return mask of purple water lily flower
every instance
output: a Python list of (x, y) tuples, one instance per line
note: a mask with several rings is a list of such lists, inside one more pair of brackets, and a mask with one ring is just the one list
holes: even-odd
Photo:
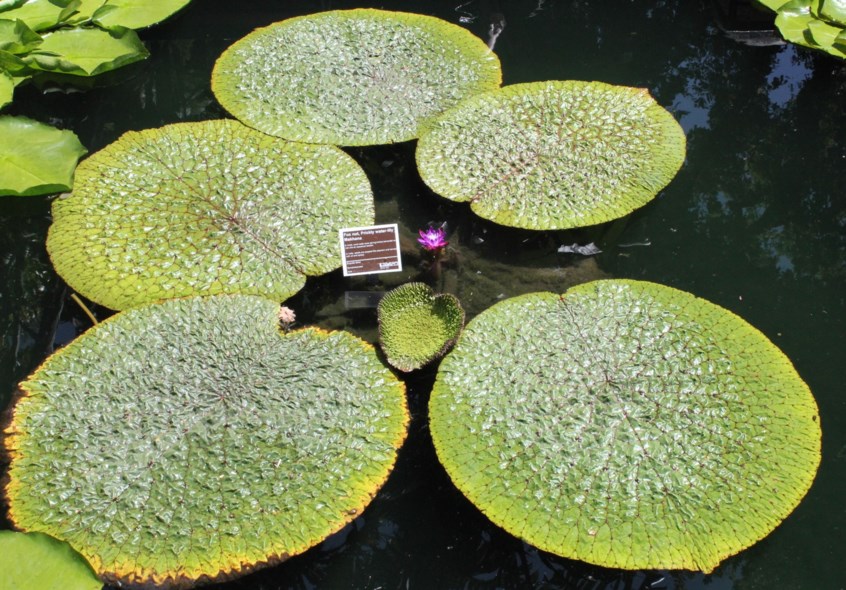
[(446, 235), (445, 230), (441, 228), (430, 228), (426, 230), (419, 230), (419, 237), (417, 241), (428, 251), (434, 251), (439, 250), (448, 245), (448, 241), (445, 239)]

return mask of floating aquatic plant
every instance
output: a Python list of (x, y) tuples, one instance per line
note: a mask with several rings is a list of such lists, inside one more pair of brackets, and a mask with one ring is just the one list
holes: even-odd
[(379, 339), (388, 361), (391, 365), (403, 371), (415, 370), (442, 356), (456, 340), (464, 323), (464, 312), (457, 298), (450, 294), (435, 294), (431, 288), (422, 283), (407, 283), (387, 293), (378, 304)]
[(7, 0), (0, 3), (0, 19), (23, 22), (28, 28), (38, 32), (64, 27), (84, 25), (95, 25), (108, 29), (118, 27), (134, 29), (145, 28), (164, 20), (188, 4), (190, 0), (157, 0), (153, 2), (138, 0)]
[(687, 569), (711, 572), (720, 561), (765, 537), (794, 509), (811, 485), (820, 459), (820, 425), (814, 398), (789, 361), (763, 334), (729, 311), (679, 290), (646, 282), (611, 280), (581, 284), (564, 294), (536, 293), (504, 300), (470, 321), (452, 352), (441, 363), (430, 400), (430, 428), (438, 456), (457, 487), (497, 525), (543, 550), (607, 567), (631, 569)]
[(212, 77), (212, 89), (219, 102), (238, 119), (256, 129), (293, 140), (341, 145), (366, 145), (405, 141), (416, 138), (429, 121), (465, 97), (500, 86), (501, 80), (500, 62), (482, 41), (463, 28), (430, 16), (369, 9), (324, 12), (285, 20), (253, 32), (229, 47), (216, 62)]
[(306, 329), (285, 333), (278, 329), (278, 304), (256, 296), (224, 295), (206, 298), (186, 298), (140, 307), (110, 317), (53, 355), (24, 383), (3, 443), (11, 460), (5, 492), (9, 505), (9, 519), (20, 529), (42, 531), (67, 542), (88, 559), (102, 580), (122, 586), (186, 587), (197, 582), (229, 578), (301, 553), (345, 525), (364, 509), (391, 471), (408, 421), (403, 386), (379, 360), (371, 346), (348, 333)]
[(325, 273), (341, 266), (337, 229), (373, 224), (373, 199), (368, 180), (354, 160), (335, 147), (302, 144), (271, 137), (229, 119), (172, 125), (126, 134), (79, 165), (74, 192), (53, 202), (53, 223), (48, 234), (47, 249), (59, 274), (76, 290), (93, 301), (117, 310), (157, 300), (190, 295), (225, 293), (258, 294), (284, 301), (302, 287), (306, 277)]
[(72, 21), (90, 21), (98, 25), (107, 28), (118, 26), (133, 29), (143, 29), (158, 23), (172, 16), (189, 4), (190, 0), (158, 0), (151, 2), (144, 0), (83, 0), (77, 11), (72, 17)]
[(40, 44), (21, 59), (26, 67), (34, 73), (40, 71), (87, 77), (105, 73), (146, 58), (150, 55), (135, 32), (130, 29), (117, 27), (107, 30), (97, 28), (77, 27), (54, 31), (44, 35)]
[(54, 193), (69, 190), (73, 183), (75, 169), (79, 158), (87, 151), (73, 132), (56, 128), (24, 117), (2, 116), (0, 120), (0, 195), (28, 196)]
[(846, 3), (842, 0), (758, 0), (758, 2), (777, 13), (775, 24), (786, 40), (803, 46), (822, 51), (839, 58), (846, 59)]
[(672, 115), (655, 102), (646, 90), (596, 82), (552, 81), (512, 85), (471, 97), (444, 114), (421, 136), (417, 150), (417, 162), (422, 178), (437, 193), (453, 201), (470, 202), (472, 210), (480, 216), (504, 225), (532, 229), (562, 229), (596, 224), (621, 217), (648, 203), (675, 175), (684, 161), (686, 140), (683, 131)]
[(101, 590), (103, 584), (95, 575), (88, 563), (66, 543), (57, 540), (43, 533), (23, 533), (4, 530), (0, 532), (0, 588), (7, 590)]

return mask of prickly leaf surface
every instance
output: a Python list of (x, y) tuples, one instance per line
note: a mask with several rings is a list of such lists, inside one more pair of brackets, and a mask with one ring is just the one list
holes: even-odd
[(410, 371), (421, 367), (442, 356), (455, 341), (464, 323), (464, 312), (457, 298), (450, 294), (435, 294), (430, 287), (422, 283), (407, 283), (387, 293), (379, 303), (378, 311), (380, 343), (390, 364), (403, 371)]
[(282, 21), (251, 33), (227, 49), (217, 61), (212, 76), (212, 88), (219, 102), (240, 121), (264, 132), (299, 141), (345, 145), (368, 145), (404, 141), (416, 138), (422, 126), (465, 97), (498, 87), (502, 80), (499, 60), (482, 41), (462, 27), (425, 15), (367, 9), (324, 12)]
[(454, 350), (441, 362), (430, 402), (430, 427), (439, 458), (460, 490), (495, 523), (539, 548), (567, 557), (613, 568), (713, 570), (720, 561), (765, 537), (792, 511), (810, 487), (820, 459), (820, 428), (815, 400), (786, 357), (757, 330), (725, 309), (670, 287), (637, 281), (609, 280), (583, 284), (562, 295), (536, 293), (505, 300), (469, 322)]
[(621, 217), (649, 202), (675, 175), (684, 161), (686, 140), (683, 131), (672, 115), (655, 102), (645, 90), (595, 82), (549, 81), (507, 86), (466, 100), (443, 115), (421, 136), (417, 151), (417, 164), (424, 181), (437, 193), (453, 201), (470, 202), (474, 212), (499, 224), (523, 228), (547, 230), (593, 225)]
[(43, 531), (74, 546), (105, 580), (125, 585), (188, 586), (199, 580), (226, 578), (302, 552), (350, 522), (368, 503), (389, 474), (405, 432), (407, 417), (403, 386), (378, 359), (372, 347), (348, 333), (305, 330), (281, 334), (277, 326), (277, 303), (257, 297), (223, 295), (206, 298), (186, 298), (137, 308), (112, 316), (52, 356), (24, 384), (3, 444), (12, 459), (6, 491), (10, 520), (21, 529)]
[(72, 195), (55, 200), (47, 247), (58, 273), (75, 289), (93, 301), (117, 310), (174, 297), (223, 293), (257, 294), (284, 301), (302, 287), (306, 277), (326, 273), (341, 265), (338, 229), (373, 224), (373, 200), (368, 180), (359, 166), (338, 148), (294, 143), (257, 132), (233, 120), (176, 124), (127, 134), (83, 162), (77, 170), (77, 183)]

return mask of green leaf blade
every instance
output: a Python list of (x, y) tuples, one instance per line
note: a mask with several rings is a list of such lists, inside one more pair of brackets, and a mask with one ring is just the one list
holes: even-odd
[(42, 43), (37, 49), (26, 56), (24, 61), (33, 69), (87, 77), (104, 73), (146, 58), (150, 55), (137, 35), (132, 29), (116, 28), (107, 31), (99, 28), (74, 28), (61, 30), (45, 35)]
[(846, 26), (846, 1), (842, 0), (821, 0), (821, 4), (819, 14), (821, 18), (835, 25), (838, 25), (841, 30)]
[(820, 458), (820, 422), (813, 397), (787, 358), (759, 332), (726, 310), (675, 289), (638, 281), (608, 280), (579, 285), (563, 295), (536, 293), (507, 300), (482, 313), (469, 323), (453, 351), (442, 361), (430, 401), (431, 432), (439, 458), (458, 488), (495, 523), (543, 550), (604, 566), (631, 569), (690, 569), (711, 572), (721, 560), (762, 539), (790, 513), (811, 486)]
[(13, 78), (9, 74), (4, 71), (0, 70), (0, 108), (1, 108), (12, 102), (15, 85)]
[(34, 31), (39, 32), (54, 28), (66, 20), (79, 4), (79, 0), (27, 0), (22, 3), (13, 2), (8, 10), (0, 11), (0, 19), (21, 20)]
[(188, 5), (191, 0), (159, 0), (152, 2), (145, 0), (108, 0), (103, 8), (108, 8), (108, 10), (100, 10), (93, 15), (95, 22), (100, 25), (108, 28), (118, 26), (134, 29), (143, 29), (154, 25), (165, 20), (178, 12)]
[(3, 530), (0, 534), (0, 588), (9, 589), (44, 590), (99, 590), (104, 586), (97, 578), (88, 563), (66, 543), (61, 542), (43, 533), (22, 533)]
[(238, 293), (261, 295), (284, 301), (303, 287), (306, 277), (326, 273), (342, 265), (336, 232), (342, 228), (373, 224), (373, 198), (368, 179), (356, 162), (337, 148), (294, 143), (262, 134), (230, 119), (169, 125), (162, 128), (128, 133), (81, 164), (74, 193), (53, 203), (53, 225), (48, 233), (47, 249), (59, 274), (84, 296), (113, 309), (123, 309), (156, 300), (199, 294)]
[(71, 131), (62, 130), (22, 117), (2, 116), (0, 120), (0, 196), (28, 196), (48, 194), (69, 190), (73, 183), (74, 173), (78, 159), (87, 151)]
[(593, 82), (551, 81), (507, 86), (466, 100), (440, 117), (420, 139), (417, 150), (417, 164), (424, 181), (437, 193), (457, 202), (470, 202), (475, 213), (498, 224), (531, 229), (562, 229), (592, 225), (619, 218), (646, 204), (673, 179), (684, 161), (686, 139), (679, 124), (643, 90)]
[(42, 41), (42, 37), (30, 29), (23, 21), (17, 20), (4, 20), (0, 19), (0, 50), (8, 52), (12, 54), (21, 54), (30, 51), (38, 46)]
[(264, 132), (299, 141), (345, 145), (367, 145), (405, 141), (416, 138), (424, 127), (435, 117), (466, 96), (497, 87), (502, 82), (499, 60), (482, 42), (465, 29), (433, 17), (369, 9), (326, 12), (289, 19), (251, 33), (228, 48), (217, 61), (212, 75), (212, 88), (220, 104), (241, 121)]
[(464, 322), (464, 312), (456, 298), (449, 294), (435, 295), (431, 288), (422, 283), (407, 283), (385, 294), (378, 305), (379, 335), (380, 343), (390, 364), (399, 370), (410, 371), (417, 369), (442, 356), (456, 340)]
[(7, 490), (11, 519), (19, 528), (44, 530), (71, 543), (88, 559), (103, 579), (120, 586), (185, 587), (203, 580), (225, 580), (302, 552), (344, 526), (363, 510), (387, 478), (406, 433), (408, 418), (403, 386), (378, 359), (372, 347), (348, 333), (307, 329), (281, 334), (277, 324), (278, 303), (254, 296), (218, 296), (173, 300), (129, 310), (104, 321), (51, 357), (21, 387), (27, 393), (17, 404), (4, 443), (11, 460)]

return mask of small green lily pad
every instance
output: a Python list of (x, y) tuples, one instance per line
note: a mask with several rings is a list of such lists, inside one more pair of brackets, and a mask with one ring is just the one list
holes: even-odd
[(846, 25), (846, 0), (815, 0), (819, 7), (818, 11), (820, 18), (840, 27), (842, 30)]
[(30, 68), (38, 70), (78, 76), (95, 76), (146, 58), (149, 54), (137, 34), (131, 29), (117, 27), (107, 30), (96, 28), (76, 28), (62, 29), (45, 35), (40, 45), (24, 57), (24, 61)]
[(0, 588), (7, 590), (100, 590), (103, 586), (85, 560), (67, 544), (42, 533), (22, 533), (3, 530), (0, 534)]
[(439, 458), (457, 487), (497, 525), (545, 551), (603, 566), (628, 569), (686, 569), (710, 572), (723, 560), (765, 537), (793, 510), (811, 486), (820, 460), (820, 422), (814, 398), (787, 358), (764, 335), (732, 313), (693, 295), (657, 284), (625, 280), (605, 280), (580, 285), (563, 294), (535, 293), (506, 300), (483, 312), (467, 325), (453, 351), (442, 360), (430, 400), (430, 429)]
[(15, 54), (25, 53), (37, 47), (42, 41), (42, 37), (30, 29), (23, 21), (17, 20), (2, 20), (3, 13), (0, 13), (0, 50)]
[(784, 39), (793, 43), (821, 51), (842, 59), (846, 59), (846, 20), (846, 4), (841, 0), (758, 0), (759, 3), (777, 12), (775, 23)]
[(199, 582), (230, 578), (302, 553), (354, 519), (367, 505), (389, 475), (406, 432), (408, 417), (403, 386), (377, 357), (373, 347), (348, 333), (305, 329), (283, 334), (277, 322), (278, 303), (258, 297), (224, 294), (215, 297), (178, 299), (128, 310), (99, 324), (50, 357), (25, 383), (3, 443), (11, 460), (6, 488), (10, 520), (20, 529), (42, 531), (71, 544), (89, 561), (103, 581), (120, 586), (187, 587)]
[(165, 20), (184, 8), (191, 0), (157, 0), (153, 3), (149, 0), (109, 0), (93, 14), (93, 19), (100, 25), (106, 27), (120, 26), (135, 29), (140, 29), (149, 27)]
[(439, 195), (458, 202), (470, 202), (472, 210), (482, 217), (503, 225), (531, 229), (563, 229), (597, 224), (621, 217), (646, 204), (673, 179), (685, 159), (685, 134), (672, 115), (655, 102), (646, 90), (592, 82), (570, 81), (549, 81), (513, 85), (469, 98), (439, 118), (419, 140), (416, 160), (423, 180)]
[(42, 31), (53, 28), (62, 23), (71, 16), (79, 4), (79, 0), (27, 0), (21, 3), (15, 2), (8, 5), (8, 9), (0, 11), (0, 18), (11, 20), (21, 20), (31, 29), (35, 31)]
[(87, 152), (73, 132), (56, 128), (24, 117), (2, 116), (0, 120), (0, 196), (28, 196), (48, 194), (69, 190), (73, 183), (75, 169), (79, 158)]
[(500, 86), (501, 78), (500, 62), (481, 40), (462, 27), (425, 15), (367, 9), (325, 12), (292, 18), (255, 31), (229, 47), (218, 60), (212, 74), (212, 90), (221, 104), (238, 119), (256, 129), (293, 140), (341, 145), (366, 145), (405, 141), (416, 138), (429, 121), (465, 97)]
[(428, 285), (421, 283), (407, 283), (387, 293), (380, 302), (377, 309), (379, 324), (379, 340), (389, 363), (396, 368), (403, 371), (415, 370), (442, 356), (456, 340), (464, 323), (464, 312), (457, 298), (450, 294), (435, 294)]
[(335, 147), (293, 143), (261, 133), (230, 119), (173, 125), (126, 134), (79, 165), (74, 193), (53, 202), (53, 223), (48, 234), (47, 249), (59, 274), (80, 294), (111, 309), (123, 309), (153, 301), (182, 296), (224, 293), (256, 294), (283, 301), (302, 288), (306, 277), (326, 273), (342, 265), (337, 233), (340, 228), (365, 226), (374, 223), (373, 197), (367, 177), (353, 159)]

